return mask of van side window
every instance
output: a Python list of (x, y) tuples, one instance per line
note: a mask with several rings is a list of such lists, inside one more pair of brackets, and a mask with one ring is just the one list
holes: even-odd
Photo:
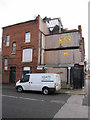
[(30, 75), (24, 75), (24, 76), (21, 80), (20, 82), (28, 82), (29, 80)]

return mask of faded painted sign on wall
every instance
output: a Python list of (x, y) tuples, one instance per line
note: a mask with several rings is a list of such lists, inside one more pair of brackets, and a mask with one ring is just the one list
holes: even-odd
[(59, 37), (59, 43), (64, 43), (71, 42), (71, 37), (69, 36), (65, 36), (67, 37)]
[(64, 55), (68, 55), (68, 53), (64, 53)]

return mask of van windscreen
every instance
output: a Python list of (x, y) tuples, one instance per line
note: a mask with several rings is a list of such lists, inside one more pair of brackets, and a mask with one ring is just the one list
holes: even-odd
[(21, 80), (20, 82), (28, 82), (29, 80), (30, 75), (24, 75), (24, 76)]

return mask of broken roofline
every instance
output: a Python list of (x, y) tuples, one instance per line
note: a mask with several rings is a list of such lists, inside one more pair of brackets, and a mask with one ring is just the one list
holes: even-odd
[(46, 22), (47, 20), (47, 22), (55, 20), (58, 20), (61, 24), (63, 27), (60, 16), (59, 18), (48, 18), (46, 17), (42, 19), (44, 20), (42, 21)]
[[(62, 29), (66, 31), (62, 31), (61, 33), (50, 34), (52, 33), (46, 35), (46, 36), (58, 34), (61, 34), (73, 32), (81, 32), (80, 28), (81, 30), (81, 25), (77, 26), (79, 27), (77, 31), (77, 29), (69, 30)], [(38, 17), (40, 17), (40, 15), (36, 16), (37, 17), (33, 20), (31, 20), (23, 22), (18, 23), (11, 25), (7, 25), (9, 26), (2, 27), (2, 29), (10, 27), (17, 25), (24, 24), (24, 23), (33, 22), (37, 21)], [(53, 18), (53, 19), (45, 17), (47, 18), (45, 19), (53, 20), (58, 19), (60, 21), (58, 22), (62, 22), (60, 20), (60, 18)], [(41, 19), (44, 21), (45, 18)], [(61, 23), (61, 24), (62, 24), (63, 23)]]
[(50, 34), (44, 36), (47, 36), (59, 34), (62, 34), (75, 32), (80, 32), (80, 30), (68, 30), (60, 33)]
[[(39, 16), (36, 16), (36, 18), (32, 20), (29, 20), (27, 21), (14, 24), (5, 26), (6, 27), (2, 27), (2, 29), (10, 27), (17, 25), (24, 24), (24, 23), (33, 22), (37, 21), (37, 18), (41, 15), (37, 15)], [(59, 18), (55, 18), (51, 19), (50, 17), (50, 20), (53, 20), (58, 19), (60, 22)], [(45, 20), (43, 19), (42, 19), (43, 21)]]

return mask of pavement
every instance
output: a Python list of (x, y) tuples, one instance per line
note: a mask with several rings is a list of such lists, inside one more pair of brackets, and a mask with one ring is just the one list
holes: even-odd
[[(71, 96), (67, 101), (55, 115), (54, 118), (86, 118), (90, 117), (88, 116), (89, 114), (89, 110), (88, 112), (90, 105), (88, 103), (88, 96), (86, 92), (85, 93), (85, 88), (81, 89), (74, 90), (66, 89), (62, 89), (59, 91), (57, 92), (62, 94), (66, 93), (64, 94), (70, 94)], [(16, 86), (14, 85), (3, 85), (2, 88), (10, 88), (12, 89)]]
[(90, 120), (89, 118), (90, 116), (88, 116), (89, 114), (89, 109), (90, 105), (88, 101), (89, 101), (89, 97), (86, 91), (86, 88), (82, 88), (84, 89), (76, 89), (72, 90), (68, 89), (61, 89), (60, 93), (72, 94), (71, 95), (71, 96), (67, 101), (57, 113), (54, 117), (55, 118), (86, 118)]
[(88, 106), (86, 106), (82, 104), (83, 98), (85, 96), (81, 95), (72, 95), (62, 107), (57, 113), (54, 117), (55, 118), (88, 118)]

